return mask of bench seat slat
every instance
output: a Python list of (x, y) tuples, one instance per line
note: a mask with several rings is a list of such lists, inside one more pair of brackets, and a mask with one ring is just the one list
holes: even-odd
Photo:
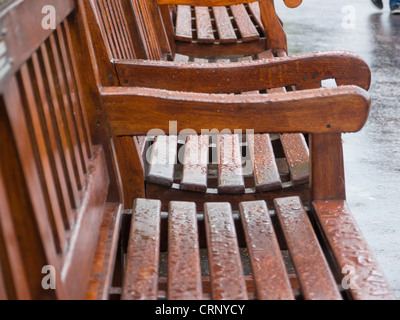
[(197, 221), (197, 213), (195, 203), (189, 202), (171, 202), (169, 206), (169, 218), (168, 245), (169, 249), (168, 258), (168, 300), (202, 300), (202, 283), (200, 262), (199, 241)]
[(176, 30), (175, 38), (179, 41), (190, 42), (192, 41), (192, 17), (191, 6), (183, 5), (178, 5), (177, 8)]
[(386, 279), (382, 271), (363, 236), (345, 201), (314, 201), (313, 205), (319, 225), (332, 252), (338, 265), (338, 273), (348, 272), (348, 278), (349, 291), (352, 298), (358, 300), (375, 300), (379, 299), (390, 300), (395, 299), (393, 291)]
[(213, 26), (212, 26), (210, 13), (208, 7), (201, 7), (195, 6), (196, 23), (197, 35), (197, 39), (199, 43), (214, 43), (215, 39), (213, 31)]
[(248, 3), (249, 9), (257, 23), (263, 32), (265, 29), (261, 19), (261, 14), (260, 9), (259, 2), (254, 2), (252, 3)]
[(159, 250), (160, 246), (161, 201), (153, 200), (137, 199), (134, 205), (126, 263), (125, 277), (123, 287), (122, 300), (156, 300), (158, 295)]
[(217, 140), (218, 150), (218, 189), (220, 193), (245, 193), (245, 185), (243, 175), (240, 144), (238, 135), (219, 135)]
[(269, 134), (258, 134), (254, 135), (248, 135), (247, 138), (249, 146), (251, 158), (253, 163), (254, 175), (256, 190), (260, 192), (278, 189), (282, 189), (282, 183), (276, 162), (274, 153), (271, 141)]
[(281, 134), (280, 138), (286, 157), (290, 170), (291, 180), (295, 186), (309, 181), (310, 163), (309, 150), (303, 134)]
[(171, 187), (173, 185), (174, 177), (174, 171), (177, 153), (177, 136), (157, 136), (151, 150), (151, 155), (148, 176), (147, 174), (146, 180), (149, 182), (162, 185)]
[(235, 5), (231, 6), (231, 9), (243, 41), (246, 42), (260, 39), (260, 36), (249, 16), (244, 5), (240, 4), (241, 5)]
[(192, 135), (187, 137), (185, 148), (185, 153), (183, 169), (183, 173), (181, 183), (181, 189), (186, 190), (201, 192), (207, 192), (207, 175), (209, 155), (209, 137), (204, 135), (198, 136)]
[(245, 300), (248, 298), (242, 265), (231, 207), (229, 203), (206, 203), (204, 207), (205, 221), (207, 238), (209, 262), (212, 285), (212, 298), (215, 300)]
[(254, 278), (256, 286), (257, 298), (261, 300), (293, 300), (294, 296), (289, 279), (276, 237), (265, 201), (255, 201), (253, 202), (244, 202), (240, 204), (240, 208), (241, 218), (246, 238), (247, 246), (249, 251)]
[(305, 299), (310, 300), (337, 300), (342, 299), (337, 286), (323, 253), (308, 217), (299, 197), (291, 197), (287, 198), (274, 199), (274, 203), (287, 245), (300, 283), (301, 289)]
[(223, 43), (236, 43), (238, 39), (237, 38), (234, 28), (233, 29), (231, 18), (230, 18), (226, 7), (222, 6), (217, 6), (219, 7), (213, 7), (213, 11), (217, 28), (220, 42)]

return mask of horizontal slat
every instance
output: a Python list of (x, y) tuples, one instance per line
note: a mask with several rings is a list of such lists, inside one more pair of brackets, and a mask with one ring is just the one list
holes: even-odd
[(256, 40), (260, 38), (260, 36), (258, 32), (250, 18), (243, 4), (239, 4), (241, 5), (237, 5), (231, 6), (231, 9), (242, 38), (242, 40), (246, 42)]
[(205, 220), (208, 248), (209, 263), (212, 285), (212, 298), (215, 300), (242, 300), (247, 298), (246, 284), (244, 278), (242, 265), (231, 208), (230, 203), (206, 203), (204, 206)]
[(276, 208), (280, 224), (282, 228), (296, 272), (304, 298), (308, 300), (335, 300), (342, 299), (330, 269), (324, 256), (306, 212), (301, 202), (300, 198), (296, 197), (275, 199), (274, 203)]
[(343, 275), (342, 285), (344, 283), (353, 299), (362, 300), (395, 299), (394, 293), (364, 238), (345, 201), (315, 201), (313, 204), (318, 222), (320, 227), (338, 266), (338, 273)]
[(255, 183), (257, 191), (267, 191), (282, 188), (282, 183), (276, 162), (274, 153), (271, 141), (269, 134), (264, 134), (262, 135), (248, 135), (247, 139), (253, 164), (254, 171), (254, 175)]
[(176, 31), (175, 35), (176, 39), (176, 40), (190, 42), (192, 41), (192, 19), (191, 6), (179, 5), (177, 9)]
[(161, 210), (161, 202), (154, 200), (137, 199), (134, 205), (128, 249), (126, 257), (126, 265), (125, 276), (122, 295), (122, 300), (157, 300), (158, 288), (159, 251)]
[(220, 193), (245, 193), (245, 187), (243, 175), (241, 153), (241, 148), (238, 135), (219, 135), (217, 140), (218, 154), (218, 189)]
[(168, 256), (168, 300), (202, 300), (202, 286), (200, 260), (200, 254), (199, 249), (196, 204), (188, 202), (171, 202), (169, 207)]
[(183, 174), (181, 182), (181, 189), (186, 190), (201, 192), (206, 192), (207, 188), (207, 176), (209, 152), (209, 137), (204, 135), (198, 136), (192, 135), (187, 137), (185, 148), (185, 153), (183, 169)]
[(236, 43), (237, 41), (237, 37), (234, 29), (226, 7), (222, 6), (217, 6), (219, 7), (213, 7), (213, 11), (217, 28), (220, 42), (223, 43)]
[(288, 276), (272, 224), (265, 201), (256, 201), (254, 202), (245, 202), (240, 204), (240, 212), (251, 261), (252, 269), (256, 286), (258, 300), (293, 300), (294, 298)]
[(173, 182), (174, 174), (174, 169), (176, 161), (177, 151), (177, 136), (159, 136), (155, 138), (155, 141), (151, 148), (151, 155), (148, 174), (146, 178), (147, 181), (153, 183), (168, 186), (172, 186)]
[(214, 43), (215, 40), (213, 31), (213, 27), (211, 21), (210, 13), (208, 7), (195, 7), (196, 23), (197, 35), (197, 39), (199, 43)]
[(290, 169), (291, 181), (296, 185), (308, 182), (310, 177), (310, 159), (308, 146), (303, 135), (304, 134), (282, 134), (280, 138), (286, 157)]

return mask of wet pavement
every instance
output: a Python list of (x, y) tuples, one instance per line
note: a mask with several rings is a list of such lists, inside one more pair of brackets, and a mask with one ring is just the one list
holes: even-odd
[(372, 84), (370, 92), (372, 99), (371, 113), (367, 124), (360, 133), (343, 135), (347, 192), (348, 201), (354, 215), (365, 237), (395, 292), (396, 296), (400, 299), (400, 109), (400, 15), (395, 16), (391, 15), (388, 6), (388, 0), (384, 1), (385, 9), (381, 11), (377, 9), (367, 0), (350, 1), (346, 0), (304, 0), (302, 6), (296, 9), (289, 9), (284, 6), (282, 1), (276, 1), (278, 11), (285, 24), (285, 29), (288, 35), (289, 53), (292, 54), (323, 50), (350, 50), (363, 57), (372, 70)]

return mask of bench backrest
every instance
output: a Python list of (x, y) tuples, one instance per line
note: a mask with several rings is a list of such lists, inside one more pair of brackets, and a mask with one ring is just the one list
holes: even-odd
[(79, 32), (79, 23), (75, 0), (40, 0), (30, 1), (16, 0), (0, 11), (0, 22), (3, 33), (0, 37), (0, 250), (0, 298), (19, 299), (80, 299), (85, 297), (97, 243), (109, 185), (103, 149), (93, 145), (86, 110), (95, 110), (96, 106), (95, 96), (90, 94), (85, 78), (79, 76), (86, 73), (79, 68), (85, 65), (91, 69), (82, 48), (76, 45), (76, 39), (86, 35)]

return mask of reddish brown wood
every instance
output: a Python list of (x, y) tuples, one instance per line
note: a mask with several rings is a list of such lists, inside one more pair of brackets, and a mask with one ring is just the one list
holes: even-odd
[(185, 151), (183, 171), (181, 183), (181, 188), (184, 190), (196, 191), (201, 192), (206, 192), (207, 188), (207, 175), (209, 156), (209, 136), (202, 135), (200, 136), (192, 135), (187, 137), (185, 147)]
[(257, 191), (267, 191), (282, 188), (282, 183), (276, 162), (272, 145), (271, 140), (269, 134), (264, 134), (262, 135), (248, 135), (247, 139), (253, 164), (254, 171), (254, 175), (255, 183)]
[(256, 202), (247, 202), (241, 203), (240, 208), (241, 218), (246, 237), (248, 250), (250, 255), (253, 274), (255, 280), (257, 292), (257, 298), (261, 300), (290, 300), (294, 299), (292, 290), (279, 247), (266, 204), (263, 200)]
[(126, 265), (125, 276), (122, 294), (122, 300), (150, 300), (157, 299), (158, 281), (159, 253), (160, 220), (161, 216), (161, 203), (157, 201), (138, 199), (134, 205), (129, 244), (126, 260)]
[(213, 27), (211, 21), (210, 13), (208, 7), (195, 7), (196, 24), (197, 34), (197, 39), (199, 43), (214, 43), (215, 39), (214, 36)]
[(331, 252), (335, 259), (338, 274), (342, 280), (342, 284), (352, 298), (358, 300), (378, 300), (376, 299), (390, 300), (395, 299), (393, 291), (379, 266), (354, 219), (346, 202), (342, 200), (334, 200), (330, 201), (314, 201), (313, 205), (319, 225)]
[(192, 16), (191, 7), (189, 6), (179, 6), (178, 5), (177, 10), (176, 31), (175, 36), (177, 40), (189, 42), (192, 40)]
[(119, 240), (120, 229), (122, 213), (123, 208), (121, 204), (107, 204), (106, 207), (100, 231), (100, 235), (91, 273), (91, 275), (86, 297), (87, 300), (109, 300), (109, 289), (112, 284), (112, 277), (114, 269)]
[(220, 193), (245, 193), (245, 186), (243, 177), (241, 153), (239, 137), (238, 135), (219, 135), (217, 139), (218, 155), (218, 189)]
[(231, 208), (229, 203), (206, 203), (204, 206), (205, 221), (207, 236), (209, 263), (212, 287), (212, 298), (216, 300), (242, 300), (248, 298), (246, 288), (236, 235), (234, 223), (232, 216)]
[(236, 43), (238, 39), (237, 38), (235, 31), (232, 25), (230, 17), (225, 6), (219, 6), (217, 7), (213, 7), (213, 11), (215, 19), (216, 26), (218, 31), (219, 39), (220, 42), (224, 44), (227, 43)]
[(274, 201), (278, 216), (290, 253), (300, 284), (301, 290), (305, 299), (317, 300), (336, 299), (341, 299), (335, 280), (326, 261), (310, 222), (299, 198), (293, 197), (291, 198), (281, 198)]
[(202, 300), (201, 270), (200, 263), (199, 243), (198, 240), (197, 211), (194, 203), (184, 202), (171, 202), (169, 209), (168, 249), (168, 300)]
[(240, 5), (235, 5), (231, 6), (231, 9), (235, 20), (241, 35), (244, 42), (248, 42), (250, 41), (257, 40), (261, 37), (260, 36), (258, 32), (250, 18), (243, 4), (238, 4)]

